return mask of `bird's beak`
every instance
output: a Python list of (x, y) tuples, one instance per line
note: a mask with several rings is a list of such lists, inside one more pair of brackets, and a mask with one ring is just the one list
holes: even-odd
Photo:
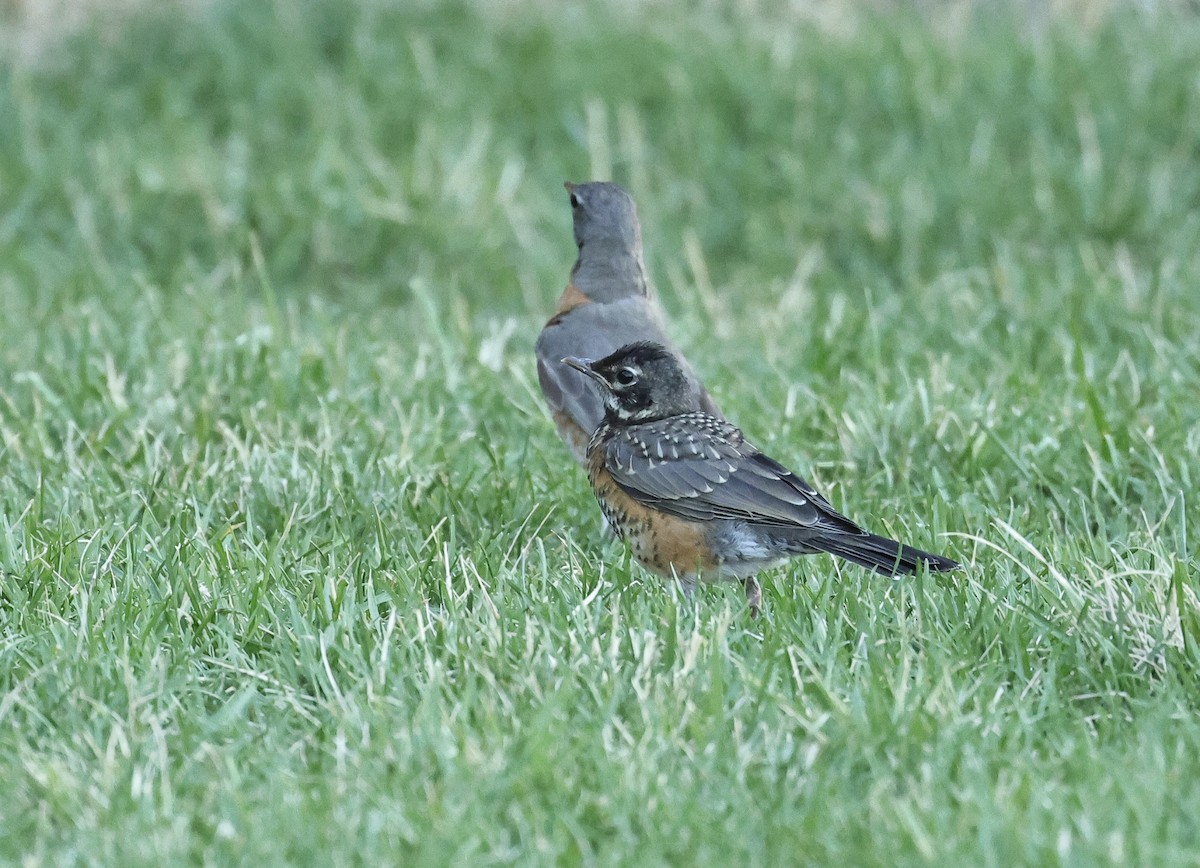
[(567, 191), (569, 193), (573, 192), (576, 189), (577, 185), (569, 181), (565, 181), (563, 186)]
[(591, 360), (574, 357), (565, 357), (561, 359), (562, 363), (603, 384), (605, 382), (602, 376), (591, 367)]

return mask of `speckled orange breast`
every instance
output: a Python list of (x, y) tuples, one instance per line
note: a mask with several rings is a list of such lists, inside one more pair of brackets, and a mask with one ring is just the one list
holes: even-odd
[(717, 563), (702, 527), (697, 523), (654, 510), (638, 502), (618, 486), (604, 465), (603, 448), (596, 448), (588, 457), (587, 467), (589, 480), (605, 515), (613, 529), (627, 542), (634, 557), (646, 568), (663, 576), (692, 579), (703, 571), (715, 578)]

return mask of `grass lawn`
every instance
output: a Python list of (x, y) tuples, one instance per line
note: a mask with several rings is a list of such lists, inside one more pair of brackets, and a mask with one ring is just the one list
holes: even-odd
[[(1177, 7), (1011, 20), (959, 4), (868, 14), (833, 2), (809, 18), (781, 3), (663, 4), (224, 2), (97, 8), (72, 36), (50, 32), (9, 3), (0, 91), (0, 863), (217, 864), (1196, 865), (1200, 855), (1200, 52), (1200, 13)], [(563, 179), (623, 181), (640, 203), (651, 271), (677, 336), (732, 419), (868, 527), (963, 560), (962, 574), (891, 581), (821, 556), (764, 575), (766, 618), (749, 621), (737, 585), (711, 589), (683, 605), (599, 534), (598, 510), (542, 410), (531, 349), (575, 258)]]

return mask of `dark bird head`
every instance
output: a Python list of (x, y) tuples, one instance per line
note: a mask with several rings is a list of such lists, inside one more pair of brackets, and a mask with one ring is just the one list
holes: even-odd
[(696, 386), (688, 376), (678, 358), (661, 345), (650, 342), (639, 342), (624, 346), (605, 358), (595, 361), (570, 357), (562, 359), (564, 363), (593, 379), (600, 385), (607, 415), (610, 419), (626, 423), (642, 423), (700, 410), (700, 403)]
[(587, 246), (636, 254), (640, 256), (642, 247), (641, 230), (634, 201), (624, 189), (615, 184), (604, 182), (592, 182), (577, 184), (564, 183), (572, 209), (575, 240), (581, 251)]

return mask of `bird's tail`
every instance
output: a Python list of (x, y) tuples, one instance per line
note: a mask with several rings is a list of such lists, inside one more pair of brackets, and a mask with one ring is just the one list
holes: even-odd
[(908, 546), (887, 538), (864, 532), (860, 534), (846, 533), (828, 534), (810, 542), (825, 551), (888, 576), (916, 573), (919, 563), (925, 563), (930, 572), (950, 571), (959, 568), (960, 564), (953, 560)]

